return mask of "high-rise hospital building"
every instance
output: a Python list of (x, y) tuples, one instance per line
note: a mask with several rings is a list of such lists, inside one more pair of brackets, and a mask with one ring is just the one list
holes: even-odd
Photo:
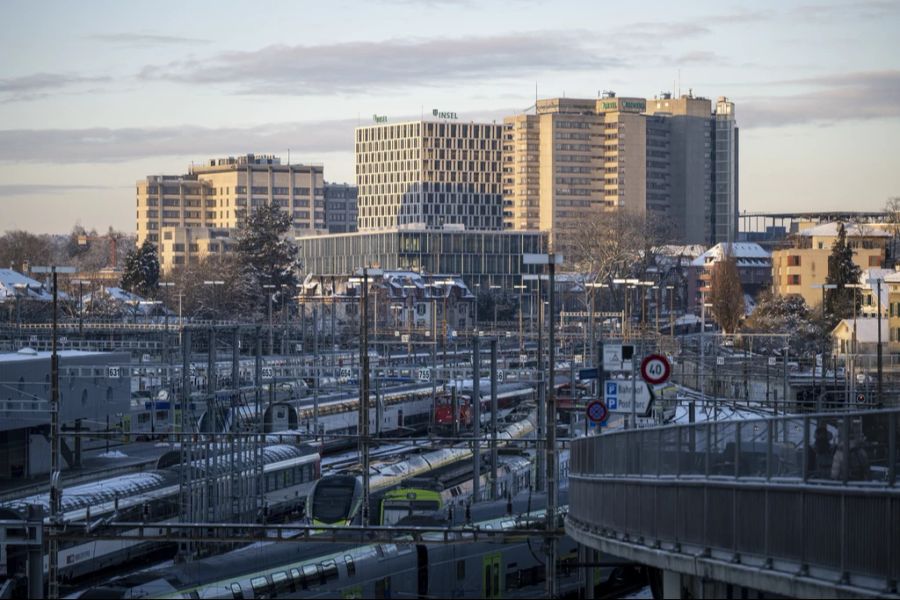
[(688, 94), (676, 99), (665, 93), (656, 98), (620, 97), (609, 91), (596, 99), (553, 98), (537, 101), (535, 114), (515, 115), (504, 119), (503, 187), (506, 228), (517, 230), (539, 229), (551, 231), (562, 242), (566, 232), (576, 230), (584, 219), (603, 211), (624, 210), (670, 222), (675, 237), (686, 243), (712, 244), (736, 239), (738, 203), (738, 130), (734, 121), (734, 104), (721, 97), (713, 110), (711, 101)]
[(429, 228), (440, 228), (446, 225), (463, 226), (467, 229), (486, 230), (499, 230), (503, 228), (503, 205), (501, 177), (502, 124), (460, 122), (453, 120), (429, 121), (416, 121), (358, 127), (355, 132), (356, 181), (358, 188), (358, 223), (360, 231), (382, 230), (410, 225), (424, 225)]

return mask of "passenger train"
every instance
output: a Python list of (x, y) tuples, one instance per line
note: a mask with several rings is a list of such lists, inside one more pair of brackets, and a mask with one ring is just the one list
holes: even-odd
[[(153, 525), (176, 521), (179, 517), (181, 468), (170, 464), (180, 462), (180, 451), (176, 450), (161, 457), (155, 470), (123, 475), (94, 482), (65, 488), (61, 502), (63, 522), (89, 522), (100, 528), (105, 520), (144, 521), (151, 525), (147, 530), (159, 534), (164, 533), (162, 528), (154, 530)], [(307, 446), (278, 444), (264, 447), (262, 453), (265, 501), (269, 517), (296, 512), (304, 503), (314, 482), (320, 477), (320, 455)], [(161, 544), (106, 540), (100, 541), (61, 543), (59, 555), (60, 575), (63, 580), (69, 580), (122, 564), (160, 549)], [(44, 515), (49, 514), (49, 494), (39, 494), (1, 504), (0, 508), (21, 515), (27, 514), (28, 506), (36, 504), (44, 507)], [(230, 498), (232, 475), (225, 456), (219, 452), (220, 468), (212, 473), (223, 494)], [(7, 574), (24, 570), (24, 557), (9, 546), (7, 557)], [(194, 477), (201, 478), (206, 472), (207, 458), (201, 457), (193, 461)], [(249, 456), (241, 460), (246, 464), (251, 461)]]
[[(324, 476), (314, 484), (307, 502), (307, 514), (314, 522), (324, 524), (351, 524), (360, 517), (363, 498), (363, 481), (357, 469)], [(370, 514), (375, 514), (380, 498), (384, 492), (398, 487), (411, 478), (423, 475), (472, 458), (472, 449), (467, 445), (458, 445), (420, 454), (409, 455), (399, 462), (371, 469), (369, 478)], [(498, 435), (498, 444), (507, 444), (512, 440), (529, 438), (534, 432), (534, 423), (532, 417), (507, 425)]]
[[(164, 569), (136, 573), (84, 591), (81, 598), (211, 598), (234, 599), (267, 598), (387, 598), (438, 597), (471, 598), (538, 597), (544, 594), (545, 555), (541, 550), (544, 538), (538, 536), (506, 538), (503, 543), (484, 537), (468, 539), (469, 533), (455, 533), (457, 544), (428, 543), (431, 534), (424, 534), (423, 543), (414, 543), (401, 537), (394, 543), (359, 545), (324, 543), (270, 543), (251, 546), (230, 553)], [(523, 492), (510, 499), (473, 504), (469, 511), (457, 511), (450, 520), (433, 520), (432, 525), (509, 531), (544, 528), (546, 495)], [(582, 570), (577, 567), (577, 547), (568, 537), (559, 540), (557, 570), (560, 595), (575, 594), (582, 583)], [(596, 591), (602, 594), (616, 570), (615, 565), (595, 568)], [(559, 500), (563, 513), (568, 499), (566, 489), (560, 489)], [(433, 542), (439, 542), (444, 534), (434, 534)]]
[[(515, 408), (523, 404), (533, 404), (536, 400), (534, 387), (530, 385), (521, 383), (498, 384), (497, 391), (498, 419), (504, 417)], [(473, 416), (472, 407), (473, 386), (471, 381), (458, 386), (457, 399), (457, 420), (459, 429), (471, 429)], [(452, 430), (454, 423), (452, 392), (443, 392), (436, 401), (435, 416), (435, 425), (438, 431), (445, 432)], [(488, 380), (483, 380), (480, 384), (479, 391), (481, 402), (480, 419), (483, 424), (491, 421), (491, 401), (490, 384)]]

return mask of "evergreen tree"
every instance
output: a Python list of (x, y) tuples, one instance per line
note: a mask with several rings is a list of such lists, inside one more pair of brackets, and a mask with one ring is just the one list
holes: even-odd
[[(299, 267), (297, 260), (297, 249), (293, 242), (285, 238), (291, 227), (291, 216), (276, 205), (262, 205), (248, 216), (238, 235), (237, 256), (245, 276), (254, 284), (260, 297), (264, 296), (263, 285), (273, 285), (282, 290), (290, 290), (298, 284), (297, 271)], [(283, 297), (293, 295), (289, 292), (276, 295), (276, 301), (281, 305)]]
[(837, 289), (826, 289), (825, 311), (834, 322), (852, 315), (856, 309), (856, 290), (852, 288), (847, 288), (846, 284), (858, 284), (861, 276), (861, 269), (853, 260), (853, 250), (847, 243), (845, 226), (840, 222), (838, 230), (838, 237), (832, 247), (832, 252), (828, 259), (828, 274), (825, 283), (837, 285)]
[(128, 252), (125, 261), (124, 270), (120, 285), (123, 289), (142, 296), (150, 296), (158, 289), (160, 267), (157, 249), (149, 240), (145, 240), (141, 246)]

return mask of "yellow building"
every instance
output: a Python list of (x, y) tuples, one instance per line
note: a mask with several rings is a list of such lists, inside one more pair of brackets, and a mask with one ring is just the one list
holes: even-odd
[(284, 165), (276, 156), (247, 154), (243, 156), (213, 159), (200, 166), (192, 165), (187, 175), (153, 175), (137, 182), (137, 245), (148, 239), (157, 245), (162, 272), (167, 272), (174, 266), (195, 262), (210, 254), (220, 254), (231, 250), (230, 239), (247, 216), (247, 211), (261, 205), (276, 204), (292, 216), (292, 237), (298, 234), (318, 232), (326, 229), (325, 185), (322, 166), (300, 165)]
[(150, 176), (137, 182), (137, 245), (147, 239), (158, 245), (161, 254), (170, 250), (159, 236), (163, 228), (208, 228), (221, 229), (239, 227), (250, 208), (265, 204), (277, 204), (291, 214), (293, 229), (304, 231), (326, 230), (323, 167), (306, 165), (283, 165), (278, 157), (248, 154), (243, 156), (214, 159), (201, 166), (192, 166), (188, 174), (175, 176), (162, 175)]
[[(667, 93), (653, 99), (617, 96), (611, 91), (596, 99), (560, 98), (541, 99), (536, 101), (535, 114), (521, 114), (504, 118), (503, 176), (504, 218), (506, 229), (551, 231), (564, 246), (566, 234), (577, 230), (585, 220), (603, 211), (624, 210), (673, 222), (675, 236), (687, 243), (715, 244), (734, 234), (731, 221), (737, 222), (736, 145), (733, 104), (722, 99), (723, 123), (730, 125), (729, 138), (715, 145), (719, 114), (713, 111), (711, 101), (689, 94), (676, 99)], [(715, 225), (719, 196), (727, 200), (725, 212), (733, 216), (721, 228)], [(714, 185), (716, 171), (729, 174), (720, 181)], [(715, 236), (721, 230), (725, 232), (720, 239)]]
[[(838, 236), (838, 223), (827, 223), (803, 228), (793, 237), (793, 247), (776, 250), (772, 253), (772, 282), (774, 292), (781, 295), (794, 295), (801, 296), (809, 306), (820, 306), (822, 301), (822, 289), (818, 287), (826, 283), (828, 272), (828, 259), (831, 254), (832, 247)], [(862, 225), (851, 224), (846, 226), (847, 243), (853, 250), (853, 259), (862, 271), (883, 266), (885, 259), (886, 247), (891, 235), (882, 230)]]

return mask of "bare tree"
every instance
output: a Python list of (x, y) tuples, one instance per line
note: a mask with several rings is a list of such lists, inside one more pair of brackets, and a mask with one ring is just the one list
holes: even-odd
[(724, 258), (713, 265), (711, 272), (709, 297), (715, 319), (725, 333), (735, 333), (745, 310), (744, 296), (736, 261), (736, 259), (728, 252)]
[(888, 232), (891, 233), (889, 263), (885, 265), (894, 264), (898, 261), (897, 252), (897, 240), (900, 235), (900, 196), (889, 198), (885, 205), (884, 209), (886, 216), (886, 221), (888, 225)]

